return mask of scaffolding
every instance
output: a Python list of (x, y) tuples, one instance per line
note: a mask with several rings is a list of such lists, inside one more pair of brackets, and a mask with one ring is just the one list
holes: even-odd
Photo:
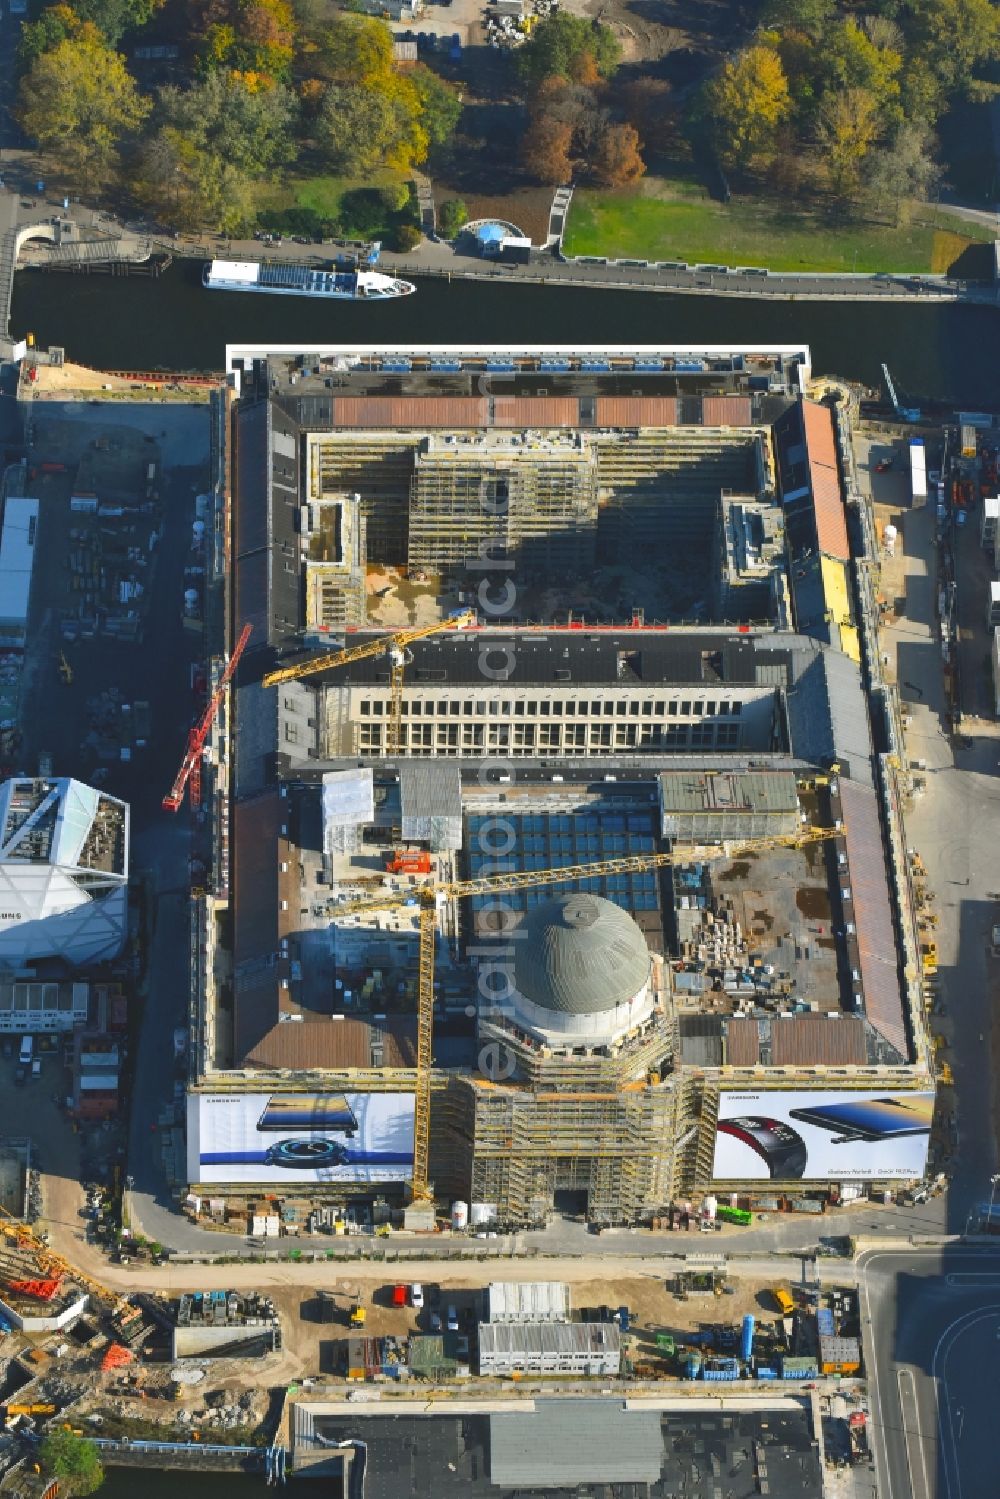
[(674, 1082), (663, 1083), (639, 1083), (621, 1090), (577, 1093), (530, 1093), (511, 1087), (469, 1083), (475, 1090), (475, 1142), (469, 1200), (493, 1204), (500, 1223), (514, 1225), (541, 1222), (552, 1211), (557, 1192), (586, 1193), (588, 1219), (600, 1223), (635, 1223), (643, 1211), (670, 1200), (673, 1188), (673, 1125), (676, 1111)]
[(514, 439), (464, 439), (453, 444), (436, 437), (427, 439), (416, 460), (409, 500), (408, 564), (437, 570), (466, 564), (470, 558), (516, 558), (523, 572), (552, 578), (565, 570), (588, 571), (594, 567), (597, 526), (597, 490), (595, 458), (590, 447), (570, 438), (523, 439), (524, 445), (513, 447)]
[(676, 549), (702, 556), (707, 569), (721, 547), (719, 498), (724, 490), (756, 494), (760, 475), (760, 435), (752, 430), (723, 432), (689, 427), (640, 429), (628, 434), (595, 434), (593, 439), (602, 504), (598, 542), (600, 555), (630, 562), (648, 548), (656, 556)]
[(308, 435), (308, 499), (319, 500), (349, 494), (358, 496), (368, 561), (382, 565), (404, 566), (407, 555), (407, 517), (415, 454), (421, 440), (420, 434), (383, 433), (358, 431), (347, 433), (318, 432)]

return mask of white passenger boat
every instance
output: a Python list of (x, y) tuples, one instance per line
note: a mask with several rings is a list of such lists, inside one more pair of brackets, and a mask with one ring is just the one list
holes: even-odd
[(243, 262), (217, 259), (205, 264), (202, 283), (209, 289), (365, 301), (385, 300), (408, 295), (416, 290), (413, 283), (388, 275), (368, 270), (323, 271), (293, 263), (275, 262)]

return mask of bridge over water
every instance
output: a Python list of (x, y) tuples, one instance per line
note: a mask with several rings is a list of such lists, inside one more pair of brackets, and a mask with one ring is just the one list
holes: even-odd
[(21, 199), (17, 193), (0, 190), (0, 358), (8, 360), (14, 357), (15, 342), (10, 331), (10, 317), (16, 268), (23, 248), (30, 243), (42, 249), (44, 258), (34, 263), (80, 265), (114, 262), (140, 262), (148, 259), (151, 252), (151, 241), (126, 231), (97, 229), (89, 213), (78, 220), (51, 208), (44, 216), (36, 202)]

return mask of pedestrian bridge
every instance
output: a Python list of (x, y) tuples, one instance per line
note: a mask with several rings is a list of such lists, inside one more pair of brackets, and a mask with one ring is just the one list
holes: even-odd
[(41, 242), (53, 246), (45, 255), (45, 264), (83, 265), (113, 261), (129, 261), (140, 262), (148, 259), (151, 253), (151, 241), (129, 234), (83, 240), (78, 237), (78, 228), (70, 219), (61, 216), (10, 227), (0, 238), (0, 358), (9, 359), (13, 357), (14, 341), (10, 333), (10, 317), (16, 268), (23, 247), (30, 242)]

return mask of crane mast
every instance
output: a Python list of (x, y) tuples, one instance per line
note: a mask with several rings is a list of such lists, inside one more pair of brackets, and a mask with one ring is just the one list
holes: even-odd
[(229, 684), (234, 674), (252, 631), (252, 625), (246, 624), (201, 718), (195, 727), (190, 730), (185, 755), (170, 791), (163, 799), (162, 806), (164, 811), (177, 812), (183, 802), (185, 790), (190, 785), (192, 805), (198, 805), (200, 798), (200, 768), (201, 756)]
[[(415, 1201), (430, 1200), (433, 1194), (429, 1181), (429, 1149), (436, 920), (438, 901), (528, 888), (608, 875), (642, 871), (684, 862), (675, 851), (638, 854), (539, 871), (518, 871), (461, 881), (423, 884), (415, 890), (387, 890), (379, 895), (362, 897), (337, 906), (337, 916), (389, 909), (418, 900), (419, 906), (419, 929), (416, 1068), (412, 1195)], [(843, 823), (831, 827), (805, 826), (796, 833), (752, 838), (733, 848), (722, 847), (708, 854), (707, 858), (734, 858), (778, 847), (800, 848), (843, 835)]]

